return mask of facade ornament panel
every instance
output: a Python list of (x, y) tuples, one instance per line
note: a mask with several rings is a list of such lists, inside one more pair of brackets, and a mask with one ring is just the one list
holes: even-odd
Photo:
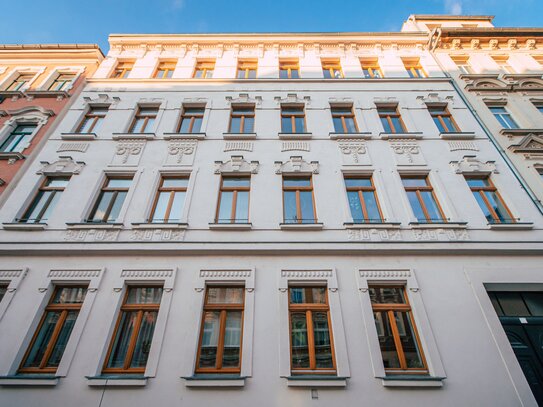
[(340, 151), (342, 155), (342, 161), (343, 165), (371, 165), (371, 160), (367, 149), (367, 145), (365, 141), (354, 139), (346, 139), (344, 140), (338, 141), (338, 146)]
[(79, 242), (94, 241), (117, 241), (118, 237), (120, 233), (120, 230), (91, 229), (75, 229), (66, 231), (64, 236), (64, 240), (71, 241)]
[(232, 173), (244, 173), (257, 174), (259, 167), (259, 161), (253, 161), (249, 162), (244, 159), (243, 156), (231, 156), (231, 160), (225, 162), (221, 161), (215, 161), (215, 174)]
[(114, 165), (132, 165), (130, 166), (138, 165), (144, 148), (146, 143), (146, 140), (136, 139), (122, 139), (117, 142), (115, 154), (112, 160), (111, 164)]
[(72, 157), (67, 156), (61, 157), (55, 162), (51, 163), (44, 161), (41, 162), (42, 167), (36, 174), (51, 175), (58, 175), (67, 174), (65, 175), (79, 174), (82, 170), (86, 163), (82, 162), (74, 161)]
[(168, 229), (158, 228), (156, 229), (142, 229), (132, 230), (130, 237), (130, 240), (137, 241), (183, 241), (185, 236), (185, 230)]
[(347, 237), (349, 241), (398, 241), (402, 240), (402, 235), (400, 230), (392, 229), (351, 229), (347, 231), (348, 233)]
[(299, 104), (310, 105), (310, 96), (298, 97), (297, 93), (290, 93), (289, 95), (288, 93), (286, 98), (276, 97), (274, 99), (278, 105), (285, 104)]
[(314, 161), (308, 162), (304, 160), (302, 156), (291, 156), (289, 161), (284, 162), (278, 161), (275, 162), (275, 174), (292, 173), (308, 173), (319, 174), (319, 165), (318, 161)]
[(102, 104), (106, 105), (115, 106), (120, 102), (120, 98), (115, 96), (112, 97), (107, 94), (103, 94), (99, 93), (96, 97), (89, 97), (87, 96), (83, 97), (85, 104)]
[(250, 97), (248, 93), (240, 93), (238, 97), (234, 98), (230, 96), (226, 96), (226, 98), (225, 98), (229, 105), (238, 104), (253, 104), (256, 106), (261, 106), (262, 102), (262, 97), (260, 96), (256, 96), (253, 98)]
[(478, 39), (472, 39), (470, 43), (472, 50), (477, 50), (481, 49), (480, 42), (480, 40)]
[(170, 140), (168, 144), (167, 158), (166, 159), (165, 165), (169, 166), (186, 165), (192, 165), (194, 161), (195, 152), (197, 147), (198, 141), (195, 139), (190, 139), (186, 140)]
[(462, 49), (462, 43), (461, 39), (453, 39), (451, 42), (451, 49), (454, 50), (458, 50)]
[(495, 50), (499, 49), (499, 40), (497, 39), (493, 39), (489, 40), (489, 47), (491, 50)]
[(528, 39), (526, 42), (526, 48), (529, 50), (535, 50), (536, 48), (536, 40), (534, 39)]
[(518, 49), (518, 43), (517, 39), (510, 39), (507, 41), (508, 47), (510, 50), (514, 50)]
[(418, 100), (423, 104), (452, 104), (454, 100), (454, 97), (450, 95), (443, 97), (438, 94), (440, 93), (429, 93), (428, 95), (424, 96), (417, 96), (416, 100)]
[(418, 241), (463, 241), (470, 240), (470, 237), (468, 231), (464, 229), (446, 229), (440, 228), (438, 229), (413, 229), (412, 231), (414, 239)]
[(83, 153), (86, 152), (89, 146), (89, 143), (62, 143), (57, 149), (56, 151), (59, 152), (69, 152), (67, 151), (79, 152)]
[(476, 174), (478, 173), (483, 174), (494, 173), (498, 173), (495, 162), (493, 161), (482, 162), (475, 156), (464, 156), (461, 161), (455, 161), (449, 162), (454, 171), (458, 174)]
[(225, 142), (224, 148), (223, 150), (224, 152), (235, 151), (245, 151), (252, 152), (253, 150), (254, 143), (251, 141), (241, 141), (237, 140), (235, 141), (229, 141)]
[(450, 152), (451, 151), (467, 150), (470, 151), (477, 151), (479, 150), (475, 143), (472, 141), (467, 141), (461, 140), (463, 141), (449, 141), (448, 143)]
[(400, 141), (392, 140), (389, 142), (393, 152), (396, 163), (399, 166), (426, 165), (425, 160), (419, 145), (416, 140), (412, 139), (408, 140), (402, 140)]
[(281, 150), (282, 152), (287, 151), (304, 151), (309, 152), (310, 150), (310, 143), (306, 141), (283, 141), (281, 146)]

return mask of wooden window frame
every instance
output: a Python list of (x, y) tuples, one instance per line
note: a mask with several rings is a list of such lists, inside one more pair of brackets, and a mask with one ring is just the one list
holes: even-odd
[(516, 220), (508, 207), (505, 203), (501, 195), (497, 189), (492, 181), (490, 176), (486, 175), (482, 176), (475, 176), (465, 175), (464, 177), (466, 181), (471, 179), (474, 180), (484, 180), (488, 181), (489, 185), (484, 187), (472, 186), (468, 185), (472, 193), (474, 194), (478, 192), (484, 202), (494, 221), (494, 223), (500, 224), (507, 223), (501, 221), (491, 205), (490, 204), (484, 192), (494, 192), (499, 201), (505, 209), (512, 223), (516, 223)]
[[(134, 351), (137, 341), (139, 335), (139, 331), (143, 317), (144, 311), (156, 311), (157, 317), (155, 324), (155, 330), (161, 303), (164, 292), (164, 287), (160, 284), (135, 284), (133, 285), (128, 285), (125, 291), (122, 303), (118, 315), (114, 331), (112, 333), (108, 349), (104, 362), (102, 370), (103, 373), (145, 373), (146, 366), (139, 368), (130, 368)], [(107, 368), (111, 354), (124, 312), (133, 312), (138, 311), (138, 316), (133, 328), (124, 361), (124, 368)], [(154, 304), (126, 304), (130, 290), (134, 288), (162, 288), (161, 302)], [(155, 334), (154, 330), (151, 340)]]
[(127, 79), (127, 78), (130, 74), (134, 66), (135, 62), (135, 61), (131, 60), (127, 61), (118, 61), (117, 64), (114, 69), (111, 77), (115, 79)]
[[(401, 115), (398, 110), (398, 106), (377, 106), (377, 109), (380, 120), (386, 119), (393, 134), (400, 133), (404, 133), (407, 131)], [(396, 129), (392, 120), (391, 117), (397, 118), (401, 125), (401, 129)], [(386, 112), (382, 112), (383, 109), (390, 109), (390, 110), (394, 109), (393, 113), (388, 111)]]
[(69, 183), (71, 176), (50, 176), (43, 179), (38, 189), (35, 193), (33, 198), (30, 202), (23, 215), (18, 221), (27, 223), (33, 220), (26, 218), (26, 216), (34, 204), (36, 199), (41, 191), (55, 191), (55, 193), (52, 193), (43, 207), (39, 214), (39, 217), (35, 219), (33, 223), (38, 223), (41, 221), (44, 214), (48, 209), (52, 201), (57, 194), (57, 193), (61, 193), (65, 190), (65, 186), (59, 187), (61, 186), (53, 187), (45, 185), (49, 180), (61, 178), (62, 179), (66, 178)]
[[(165, 175), (161, 177), (159, 186), (157, 190), (151, 212), (147, 223), (162, 223), (160, 222), (153, 222), (153, 219), (159, 199), (161, 192), (170, 192), (170, 196), (168, 202), (168, 206), (167, 206), (164, 219), (161, 219), (163, 223), (169, 223), (169, 218), (171, 211), (174, 199), (177, 192), (187, 192), (188, 188), (189, 176), (187, 175), (183, 176), (171, 175)], [(183, 179), (187, 180), (187, 186), (179, 187), (164, 187), (163, 184), (166, 179)]]
[[(401, 304), (393, 303), (371, 303), (373, 312), (387, 312), (390, 325), (394, 340), (396, 350), (401, 369), (385, 369), (386, 374), (429, 374), (428, 366), (416, 324), (414, 318), (412, 308), (410, 304), (405, 285), (379, 284), (368, 284), (369, 289), (374, 288), (399, 288), (402, 290), (405, 303)], [(419, 350), (423, 368), (408, 368), (407, 365), (399, 332), (394, 315), (395, 310), (408, 313), (417, 346)]]
[[(303, 285), (297, 284), (289, 285), (288, 290), (288, 318), (289, 332), (290, 368), (293, 375), (298, 374), (330, 374), (335, 375), (337, 372), (337, 367), (333, 334), (330, 312), (330, 307), (328, 295), (328, 289), (327, 285), (317, 285), (308, 283)], [(310, 368), (294, 368), (292, 365), (292, 313), (306, 313), (306, 327), (308, 339), (308, 349), (310, 361)], [(312, 313), (315, 312), (326, 312), (327, 317), (333, 368), (316, 368), (316, 357), (314, 339), (314, 334)], [(315, 303), (311, 303), (291, 304), (290, 288), (325, 288), (325, 304)]]
[[(204, 299), (198, 344), (195, 373), (240, 373), (242, 363), (245, 304), (245, 286), (240, 284), (225, 285), (223, 284), (210, 284), (206, 285)], [(199, 367), (199, 363), (201, 354), (205, 317), (206, 311), (220, 311), (220, 315), (219, 340), (217, 345), (216, 368), (203, 368)], [(238, 368), (222, 368), (224, 349), (224, 343), (226, 324), (226, 311), (241, 311), (240, 351)], [(217, 288), (238, 288), (242, 289), (243, 299), (240, 304), (230, 304), (226, 303), (214, 304), (207, 304), (209, 288)]]
[[(234, 105), (231, 109), (229, 127), (229, 132), (235, 134), (247, 134), (254, 133), (255, 110), (255, 106), (253, 105), (241, 106), (243, 105)], [(232, 119), (236, 117), (241, 117), (240, 123), (240, 127), (238, 131), (234, 132), (232, 130)], [(253, 127), (250, 132), (245, 130), (245, 117), (253, 117)], [(236, 113), (237, 111), (242, 110), (246, 110), (251, 108), (252, 112), (250, 113)]]
[[(157, 119), (159, 108), (158, 106), (139, 106), (137, 112), (134, 116), (129, 131), (130, 134), (143, 134), (149, 132), (146, 132), (149, 120), (151, 118), (155, 120)], [(136, 124), (139, 119), (143, 119), (143, 124), (139, 133), (135, 133), (133, 132), (135, 128)], [(154, 115), (150, 114), (142, 114), (143, 111), (152, 109), (155, 111)]]
[[(36, 75), (36, 73), (29, 73), (21, 72), (23, 73), (18, 73), (17, 77), (13, 79), (11, 83), (4, 89), (7, 91), (11, 91), (16, 92), (20, 91), (21, 88), (32, 81)], [(14, 89), (10, 89), (16, 84), (18, 84)], [(21, 78), (25, 78), (27, 79), (21, 82)]]
[[(77, 76), (76, 74), (70, 73), (58, 73), (57, 77), (51, 83), (48, 88), (49, 91), (64, 91), (64, 88), (69, 84), (73, 83)], [(59, 89), (54, 89), (56, 84), (57, 86), (59, 83), (63, 83), (62, 84)], [(63, 77), (70, 77), (70, 79), (66, 80), (68, 79), (59, 80)]]
[[(170, 79), (172, 78), (167, 76), (171, 72), (173, 76), (173, 72), (175, 71), (177, 62), (175, 61), (160, 61), (154, 73), (153, 78), (156, 79)], [(162, 72), (162, 76), (158, 76), (160, 72)]]
[[(108, 223), (110, 214), (118, 196), (118, 192), (127, 192), (127, 194), (131, 187), (109, 187), (107, 186), (110, 180), (121, 179), (128, 179), (133, 181), (133, 176), (107, 176), (104, 181), (97, 198), (93, 206), (87, 221), (90, 223)], [(101, 198), (104, 192), (113, 191), (114, 194), (106, 211), (104, 214), (104, 218), (98, 222), (93, 222), (94, 215), (101, 201), (100, 197)]]
[[(287, 73), (287, 78), (281, 78), (281, 75), (279, 75), (280, 80), (281, 79), (300, 79), (300, 75), (299, 60), (280, 59), (279, 62), (279, 71), (286, 71)], [(292, 78), (292, 71), (295, 70), (298, 72), (298, 78)]]
[(426, 219), (426, 223), (436, 223), (436, 220), (432, 220), (429, 215), (428, 210), (424, 201), (421, 195), (421, 191), (430, 192), (435, 202), (439, 212), (441, 216), (441, 220), (438, 221), (438, 223), (447, 223), (447, 219), (439, 202), (436, 196), (433, 188), (428, 178), (428, 175), (414, 176), (409, 176), (405, 175), (401, 176), (403, 184), (403, 179), (424, 179), (426, 183), (426, 186), (407, 186), (403, 185), (406, 192), (416, 192), (419, 203)]
[[(108, 107), (92, 106), (82, 119), (77, 129), (77, 133), (84, 134), (88, 134), (92, 133), (100, 119), (104, 120), (107, 114)], [(85, 133), (80, 133), (86, 121), (92, 119), (92, 123), (87, 132)], [(100, 109), (105, 109), (104, 114), (95, 112)]]
[(334, 113), (334, 109), (347, 108), (347, 107), (340, 106), (336, 106), (332, 105), (331, 107), (331, 111), (332, 119), (337, 118), (341, 118), (343, 130), (344, 135), (345, 134), (350, 134), (346, 125), (345, 117), (346, 118), (351, 118), (353, 121), (355, 129), (355, 132), (358, 133), (359, 131), (354, 111), (352, 106), (349, 106), (350, 114), (347, 115), (342, 113), (341, 114), (337, 113)]
[[(15, 127), (13, 128), (4, 140), (0, 143), (0, 153), (13, 152), (16, 150), (19, 145), (27, 136), (31, 136), (36, 133), (40, 126), (36, 123), (16, 123)], [(15, 136), (14, 135), (18, 136), (19, 135), (21, 136), (15, 145), (8, 151), (4, 150), (4, 146), (6, 146), (10, 140), (11, 136)], [(32, 126), (34, 127), (33, 131), (29, 133), (25, 132), (16, 132), (18, 127), (25, 127), (28, 126)]]
[[(9, 283), (5, 282), (1, 282), (3, 283), (0, 283), (0, 304), (7, 293), (9, 287)], [(2, 290), (4, 291), (2, 294)]]
[[(351, 179), (369, 179), (371, 183), (371, 186), (349, 186), (345, 185), (347, 192), (358, 192), (358, 194), (363, 214), (365, 223), (371, 223), (371, 219), (369, 218), (364, 197), (363, 192), (372, 192), (375, 198), (380, 217), (380, 222), (384, 222), (384, 218), (373, 179), (373, 177), (369, 175), (365, 176), (361, 175), (350, 175), (344, 177), (344, 180)], [(354, 219), (352, 220), (356, 223)], [(349, 207), (350, 210), (350, 204)]]
[[(210, 79), (213, 77), (215, 69), (215, 60), (197, 60), (193, 72), (192, 78), (199, 79)], [(196, 77), (196, 73), (199, 71), (202, 71), (202, 76), (200, 77)], [(210, 70), (211, 72), (211, 77), (207, 78), (207, 74)]]
[[(222, 175), (221, 178), (221, 182), (219, 192), (218, 200), (216, 208), (215, 223), (225, 223), (229, 224), (244, 223), (246, 222), (237, 222), (236, 216), (237, 195), (238, 191), (247, 191), (249, 196), (248, 199), (248, 208), (247, 217), (246, 221), (248, 222), (249, 218), (250, 200), (251, 178), (250, 176), (240, 176), (236, 175), (226, 176)], [(223, 220), (219, 218), (220, 208), (222, 200), (222, 196), (223, 192), (233, 192), (232, 201), (232, 207), (230, 217), (230, 222), (219, 222)], [(229, 187), (224, 187), (224, 180), (230, 178), (245, 178), (250, 181), (248, 187), (243, 186)]]
[[(380, 66), (377, 58), (373, 59), (365, 59), (361, 58), (360, 61), (362, 71), (367, 71), (370, 78), (373, 79), (380, 79), (384, 78), (384, 76), (382, 70)], [(376, 76), (375, 74), (377, 71), (378, 75)], [(364, 77), (367, 78), (367, 77), (364, 73)]]
[[(283, 222), (287, 223), (287, 219), (285, 217), (285, 192), (290, 191), (296, 191), (296, 206), (297, 222), (289, 222), (289, 224), (309, 224), (318, 223), (317, 215), (316, 211), (315, 198), (313, 187), (313, 177), (310, 175), (305, 176), (303, 175), (285, 175), (282, 177), (283, 205)], [(313, 222), (309, 223), (304, 221), (302, 217), (301, 203), (300, 194), (301, 191), (309, 191), (311, 192), (313, 208)], [(310, 184), (309, 186), (285, 186), (284, 183), (285, 180), (298, 179), (306, 179), (309, 178)]]
[[(281, 127), (281, 132), (288, 134), (302, 134), (307, 133), (306, 117), (305, 112), (305, 106), (301, 105), (281, 105), (281, 126), (284, 118), (290, 117), (291, 121), (291, 127), (293, 131), (288, 133), (284, 131), (286, 130)], [(303, 119), (304, 126), (303, 131), (299, 132), (296, 127), (296, 118), (300, 117), (304, 118)], [(290, 109), (291, 113), (288, 114), (284, 112)], [(291, 112), (293, 111), (296, 113)]]
[[(194, 123), (196, 118), (201, 118), (203, 123), (205, 112), (205, 106), (183, 106), (183, 110), (177, 127), (177, 133), (180, 133), (183, 122), (186, 119), (190, 119), (189, 130), (188, 128), (188, 133), (182, 133), (185, 134), (189, 134), (198, 133), (201, 131), (201, 127), (199, 132), (193, 132)], [(187, 114), (188, 109), (202, 109), (202, 113), (194, 114)]]
[[(446, 131), (440, 131), (443, 133), (455, 133), (460, 131), (458, 126), (448, 109), (447, 106), (432, 105), (428, 105), (428, 110), (431, 116), (434, 120), (438, 119), (442, 127)], [(446, 123), (443, 119), (443, 117), (447, 117), (451, 122), (454, 128), (449, 129)], [(436, 111), (439, 109), (439, 112)]]
[(411, 78), (428, 78), (428, 74), (424, 69), (420, 63), (420, 59), (403, 59), (402, 57), (402, 61), (406, 70)]
[[(258, 74), (258, 60), (254, 60), (250, 59), (252, 60), (238, 60), (236, 74), (236, 79), (242, 79), (244, 80), (249, 79), (256, 79)], [(253, 70), (255, 71), (255, 78), (250, 78), (250, 71), (254, 71)], [(244, 77), (240, 78), (240, 72), (244, 70)]]
[[(333, 59), (328, 60), (321, 60), (321, 67), (322, 65), (323, 74), (324, 76), (324, 71), (328, 71), (331, 77), (329, 78), (324, 77), (326, 78), (324, 79), (343, 79), (345, 78), (341, 65), (341, 61), (338, 59)], [(341, 77), (337, 78), (336, 78), (334, 74), (334, 71), (339, 71)]]
[[(17, 373), (56, 373), (59, 367), (46, 367), (47, 363), (56, 344), (60, 333), (66, 319), (68, 312), (73, 311), (78, 311), (78, 318), (87, 293), (85, 293), (85, 297), (81, 303), (68, 303), (54, 304), (53, 301), (58, 291), (63, 288), (83, 288), (88, 290), (88, 285), (84, 285), (78, 284), (74, 285), (70, 284), (58, 284), (55, 288), (44, 311), (41, 319), (30, 342), (18, 369)], [(52, 335), (39, 367), (35, 368), (29, 367), (25, 368), (23, 367), (26, 361), (29, 356), (33, 346), (42, 327), (45, 322), (46, 318), (48, 312), (56, 312), (54, 311), (62, 313), (61, 314), (56, 324)], [(72, 335), (73, 330), (68, 338)]]

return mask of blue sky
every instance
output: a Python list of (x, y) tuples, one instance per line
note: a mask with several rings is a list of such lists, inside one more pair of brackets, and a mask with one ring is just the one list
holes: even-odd
[[(464, 14), (487, 14), (496, 16), (494, 23), (498, 26), (542, 27), (543, 0), (331, 0), (271, 0), (265, 1), (229, 0), (57, 0), (25, 0), (24, 10), (39, 10), (25, 13), (23, 19), (3, 19), (0, 43), (98, 43), (104, 52), (108, 51), (107, 36), (111, 33), (187, 33), (210, 32), (353, 31), (396, 31), (410, 14), (441, 14), (445, 13)], [(20, 2), (4, 0), (2, 6), (3, 15), (20, 15)]]

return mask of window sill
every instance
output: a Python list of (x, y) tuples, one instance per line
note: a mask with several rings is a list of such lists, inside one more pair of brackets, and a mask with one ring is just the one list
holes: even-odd
[(400, 222), (392, 222), (370, 223), (363, 223), (345, 222), (344, 224), (345, 228), (350, 229), (399, 229), (401, 224)]
[(68, 229), (122, 229), (123, 227), (123, 223), (90, 223), (86, 222), (80, 223), (69, 223), (67, 222)]
[(25, 158), (25, 156), (19, 152), (0, 152), (0, 160), (20, 160)]
[(221, 374), (199, 374), (194, 376), (186, 377), (182, 377), (185, 381), (185, 386), (188, 387), (244, 387), (246, 377), (241, 376), (237, 375)]
[(10, 223), (3, 223), (2, 225), (4, 230), (11, 230), (30, 231), (45, 230), (47, 226), (47, 223), (32, 223), (16, 222), (12, 222)]
[(315, 230), (322, 230), (323, 228), (323, 223), (280, 223), (280, 229), (283, 230), (298, 230), (303, 231), (310, 230), (308, 231)]
[(410, 222), (409, 225), (414, 229), (467, 229), (467, 222), (444, 222), (426, 223), (414, 222)]
[(345, 133), (341, 133), (331, 132), (330, 131), (329, 136), (331, 140), (352, 139), (370, 139), (372, 138), (372, 134), (371, 132), (367, 132)]
[(70, 96), (68, 92), (64, 91), (41, 90), (29, 90), (24, 92), (26, 96), (41, 97), (68, 97)]
[(223, 133), (223, 139), (228, 140), (253, 140), (257, 138), (257, 134), (255, 133)]
[(347, 383), (347, 377), (342, 377), (327, 375), (300, 375), (298, 376), (286, 376), (287, 382), (288, 387), (309, 387), (313, 388), (318, 387), (346, 387)]
[(248, 230), (252, 229), (252, 223), (248, 222), (249, 223), (209, 223), (209, 229), (214, 230)]
[(443, 387), (443, 381), (446, 377), (433, 377), (429, 376), (409, 375), (390, 375), (392, 376), (381, 377), (377, 377), (381, 380), (384, 387), (430, 387), (434, 388), (439, 387)]
[(206, 135), (206, 133), (164, 133), (163, 135), (165, 140), (177, 140), (194, 139), (201, 140), (205, 139)]
[(441, 139), (446, 140), (467, 140), (474, 139), (475, 137), (475, 133), (473, 132), (440, 132), (439, 135)]
[(97, 138), (97, 135), (94, 133), (61, 133), (61, 139), (64, 140), (72, 140), (89, 141), (93, 140)]
[(278, 138), (282, 140), (307, 140), (312, 138), (312, 133), (308, 132), (302, 133), (285, 133), (282, 132), (278, 133)]
[(134, 139), (151, 140), (155, 139), (155, 133), (113, 133), (112, 138), (113, 140), (128, 139)]
[(3, 97), (24, 97), (24, 93), (21, 91), (12, 91), (2, 90), (4, 91), (0, 91), (0, 96)]
[(54, 375), (41, 374), (27, 375), (19, 374), (21, 375), (0, 376), (0, 386), (56, 386), (59, 381), (59, 377)]
[(516, 222), (514, 223), (492, 223), (488, 224), (489, 229), (494, 230), (528, 230), (533, 229), (534, 225), (533, 222)]
[(379, 134), (381, 138), (381, 139), (385, 140), (392, 139), (422, 139), (423, 137), (423, 133), (421, 132), (404, 132), (394, 133), (380, 132)]
[(185, 229), (188, 227), (188, 223), (160, 223), (147, 222), (143, 223), (133, 223), (131, 224), (133, 229)]
[(521, 128), (513, 129), (503, 128), (505, 129), (500, 130), (500, 134), (503, 135), (510, 137), (519, 136), (525, 136), (529, 134), (539, 134), (543, 133), (543, 129), (525, 129)]
[(128, 374), (126, 375), (110, 375), (90, 376), (86, 376), (88, 386), (93, 387), (141, 387), (147, 385), (147, 377), (139, 375), (132, 375)]

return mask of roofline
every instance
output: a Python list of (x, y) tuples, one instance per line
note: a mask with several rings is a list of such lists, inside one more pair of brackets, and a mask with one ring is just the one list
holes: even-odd
[(409, 19), (420, 20), (483, 20), (492, 21), (495, 16), (491, 15), (450, 15), (428, 14), (414, 14), (409, 16)]
[(98, 44), (0, 44), (0, 51), (7, 50), (11, 51), (16, 50), (26, 51), (43, 50), (56, 50), (60, 51), (69, 50), (96, 50), (103, 56), (105, 55)]
[(466, 28), (444, 27), (440, 27), (441, 35), (447, 37), (454, 36), (461, 37), (472, 36), (470, 37), (485, 36), (493, 36), (497, 37), (508, 36), (517, 36), (521, 35), (532, 36), (543, 36), (543, 28), (532, 27), (522, 28), (512, 28), (508, 27), (502, 28), (503, 27), (497, 28), (492, 27), (484, 28)]

